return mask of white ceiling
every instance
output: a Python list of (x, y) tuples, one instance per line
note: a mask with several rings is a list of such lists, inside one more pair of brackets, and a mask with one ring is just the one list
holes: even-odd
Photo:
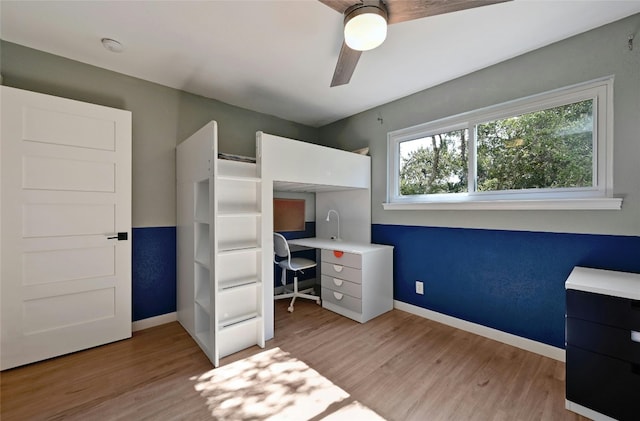
[[(5, 40), (225, 102), (241, 107), (317, 127), (414, 93), (582, 32), (640, 12), (640, 1), (615, 1), (519, 0), (390, 25), (386, 42), (377, 49), (363, 53), (349, 85), (329, 88), (342, 40), (342, 16), (317, 0), (268, 1), (2, 1), (0, 5), (0, 37)], [(125, 51), (116, 55), (102, 48), (100, 41), (104, 37), (116, 38), (124, 45)]]

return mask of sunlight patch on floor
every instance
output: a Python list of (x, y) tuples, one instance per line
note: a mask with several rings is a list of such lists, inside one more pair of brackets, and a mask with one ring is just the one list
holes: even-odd
[(215, 419), (226, 420), (332, 420), (385, 420), (369, 408), (352, 399), (350, 395), (301, 361), (278, 348), (274, 348), (250, 357), (207, 372), (195, 379), (195, 389), (206, 399), (208, 408)]

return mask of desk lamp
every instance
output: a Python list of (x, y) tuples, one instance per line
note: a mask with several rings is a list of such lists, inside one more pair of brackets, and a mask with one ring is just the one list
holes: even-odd
[(335, 214), (337, 218), (337, 236), (335, 237), (333, 237), (333, 239), (338, 240), (340, 240), (340, 221), (339, 214), (336, 210), (332, 209), (331, 208), (328, 212), (326, 219), (327, 223), (328, 222), (330, 221), (330, 217), (332, 212), (335, 213)]

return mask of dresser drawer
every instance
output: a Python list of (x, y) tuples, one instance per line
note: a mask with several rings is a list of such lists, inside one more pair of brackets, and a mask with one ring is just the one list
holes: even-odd
[(627, 329), (622, 329), (614, 327), (579, 319), (568, 317), (566, 320), (566, 341), (568, 345), (576, 346), (586, 350), (591, 351), (640, 365), (640, 332), (633, 334), (634, 337), (632, 341), (632, 331)]
[(361, 295), (362, 289), (361, 284), (351, 282), (338, 278), (331, 277), (323, 275), (321, 279), (321, 284), (323, 288), (331, 289), (331, 290), (346, 294), (356, 298), (362, 298), (362, 293)]
[(333, 250), (321, 249), (321, 260), (324, 261), (340, 265), (359, 269), (362, 268), (362, 256), (359, 254), (350, 253), (346, 252), (342, 252), (338, 250)]
[(640, 401), (638, 394), (640, 390), (640, 366), (568, 345), (566, 351), (566, 396), (568, 400), (619, 420), (637, 420), (640, 413)]
[(360, 284), (362, 283), (362, 273), (360, 269), (350, 267), (324, 261), (321, 264), (321, 271), (322, 275), (324, 275), (341, 279), (346, 280)]
[(599, 294), (576, 290), (569, 289), (566, 294), (567, 316), (581, 319), (630, 330), (640, 331), (640, 301), (625, 298)]
[(352, 297), (352, 296), (328, 289), (323, 287), (321, 293), (323, 302), (328, 302), (340, 307), (353, 311), (357, 313), (362, 313), (362, 303), (360, 299)]

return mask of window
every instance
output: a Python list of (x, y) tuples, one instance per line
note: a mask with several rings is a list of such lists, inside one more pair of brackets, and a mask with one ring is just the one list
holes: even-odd
[(388, 201), (384, 209), (468, 209), (621, 209), (621, 199), (612, 198), (612, 98), (613, 78), (606, 78), (545, 93), (388, 133)]

